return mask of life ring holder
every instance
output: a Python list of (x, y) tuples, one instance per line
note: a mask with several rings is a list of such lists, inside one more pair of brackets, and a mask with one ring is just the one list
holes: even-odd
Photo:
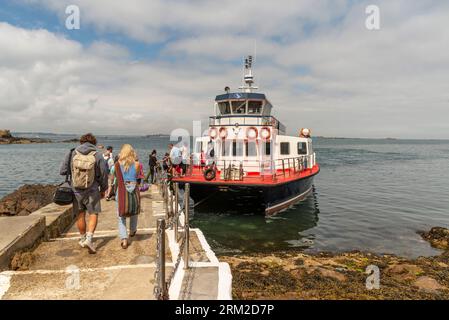
[(213, 168), (209, 168), (203, 171), (205, 172), (203, 173), (205, 180), (210, 181), (215, 179), (216, 177), (216, 172)]

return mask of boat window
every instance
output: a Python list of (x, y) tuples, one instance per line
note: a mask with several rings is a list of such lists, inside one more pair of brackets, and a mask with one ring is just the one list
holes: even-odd
[(264, 154), (268, 156), (271, 155), (271, 142), (263, 142), (264, 146)]
[(232, 101), (232, 113), (235, 114), (244, 114), (246, 110), (246, 100), (244, 101)]
[(196, 152), (198, 153), (202, 152), (203, 148), (202, 150), (203, 142), (201, 141), (197, 141), (196, 144)]
[(260, 114), (262, 109), (262, 101), (249, 101), (248, 104), (248, 114)]
[(230, 156), (231, 152), (230, 153), (231, 147), (231, 141), (224, 141), (221, 143), (222, 149), (222, 156)]
[(280, 154), (283, 155), (289, 155), (290, 153), (290, 143), (288, 142), (281, 142), (280, 145)]
[(243, 155), (243, 143), (242, 141), (238, 141), (234, 140), (233, 143), (232, 154), (233, 156), (242, 157)]
[(219, 102), (218, 105), (219, 111), (221, 115), (224, 115), (231, 114), (231, 110), (230, 105), (228, 101), (224, 101), (226, 102)]
[(307, 143), (305, 142), (298, 142), (298, 150), (297, 148), (298, 155), (306, 155), (307, 153)]
[(257, 156), (257, 146), (255, 141), (246, 141), (246, 156), (248, 157), (252, 157)]

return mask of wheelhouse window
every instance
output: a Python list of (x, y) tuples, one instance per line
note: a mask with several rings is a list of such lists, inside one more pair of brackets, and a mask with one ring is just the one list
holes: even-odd
[(262, 110), (262, 101), (249, 101), (248, 104), (248, 114), (260, 114)]
[(219, 102), (218, 105), (219, 111), (221, 116), (222, 115), (227, 115), (231, 114), (231, 109), (229, 101), (224, 101), (226, 102)]
[(255, 141), (246, 141), (246, 156), (249, 157), (253, 157), (257, 156), (257, 145)]
[(281, 142), (280, 145), (280, 154), (283, 155), (289, 155), (290, 153), (290, 143), (288, 142)]
[(306, 155), (307, 153), (307, 143), (305, 142), (298, 142), (297, 147), (298, 156), (299, 155)]
[(244, 101), (232, 101), (232, 113), (235, 114), (244, 114), (246, 111), (246, 100)]

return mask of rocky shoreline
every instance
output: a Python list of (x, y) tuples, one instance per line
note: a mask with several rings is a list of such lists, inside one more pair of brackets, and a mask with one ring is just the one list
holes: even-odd
[(52, 141), (47, 139), (35, 138), (16, 137), (12, 136), (12, 135), (9, 130), (0, 130), (0, 145), (11, 144), (21, 144), (42, 143), (51, 143)]
[[(367, 252), (356, 252), (307, 254), (301, 251), (289, 251), (269, 253), (227, 255), (219, 257), (220, 261), (229, 262), (233, 277), (233, 295), (235, 299), (336, 299), (437, 299), (449, 299), (449, 229), (434, 226), (429, 232), (417, 232), (434, 247), (443, 251), (440, 255), (432, 257), (420, 257), (416, 259), (408, 259), (393, 255), (380, 255)], [(49, 185), (25, 185), (14, 192), (0, 199), (0, 216), (27, 215), (52, 202), (53, 194), (57, 186)], [(376, 268), (378, 268), (379, 280), (377, 288), (375, 278)]]
[(49, 204), (53, 201), (53, 195), (57, 187), (53, 185), (43, 185), (37, 184), (35, 185), (24, 185), (12, 193), (7, 195), (0, 199), (0, 216), (25, 216)]
[[(222, 256), (220, 260), (230, 263), (233, 276), (233, 294), (235, 299), (330, 299), (334, 300), (349, 299), (449, 299), (449, 230), (444, 228), (436, 227), (429, 231), (420, 233), (425, 240), (429, 241), (432, 246), (444, 250), (439, 256), (431, 257), (420, 257), (416, 259), (408, 259), (392, 255), (381, 255), (365, 252), (349, 252), (337, 254), (326, 253), (312, 254), (306, 254), (302, 252), (279, 252), (271, 254), (261, 254)], [(379, 272), (379, 285), (377, 289), (373, 271), (376, 267)]]

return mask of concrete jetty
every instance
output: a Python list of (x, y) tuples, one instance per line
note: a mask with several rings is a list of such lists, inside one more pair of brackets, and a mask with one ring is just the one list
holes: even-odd
[[(26, 217), (5, 217), (0, 219), (0, 299), (81, 299), (92, 300), (115, 299), (155, 299), (154, 290), (156, 283), (155, 274), (157, 267), (157, 219), (167, 217), (166, 206), (157, 186), (152, 186), (149, 191), (142, 193), (142, 212), (139, 217), (138, 231), (127, 250), (121, 248), (117, 228), (116, 205), (114, 201), (102, 202), (103, 211), (99, 217), (99, 222), (95, 236), (96, 254), (90, 254), (78, 245), (79, 236), (71, 215), (71, 206), (63, 207), (52, 204)], [(169, 228), (165, 230), (166, 247), (165, 254), (165, 267), (166, 279), (170, 284), (168, 291), (170, 299), (231, 299), (231, 287), (232, 277), (228, 263), (219, 262), (200, 229), (190, 229), (189, 245), (190, 253), (189, 268), (185, 269), (185, 264), (180, 252), (180, 240), (175, 241), (175, 231)], [(174, 272), (174, 265), (178, 266)]]

